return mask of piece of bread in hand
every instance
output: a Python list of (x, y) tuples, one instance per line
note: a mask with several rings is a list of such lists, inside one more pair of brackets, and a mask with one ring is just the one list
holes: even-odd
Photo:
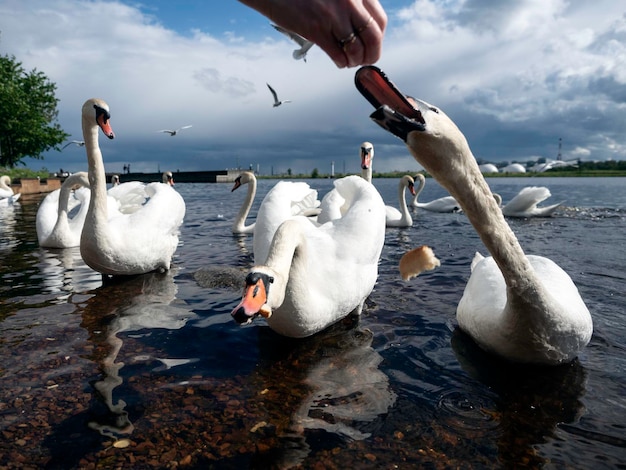
[(404, 254), (399, 263), (399, 269), (403, 280), (407, 281), (425, 271), (433, 270), (440, 265), (440, 261), (434, 254), (433, 250), (430, 247), (423, 245)]

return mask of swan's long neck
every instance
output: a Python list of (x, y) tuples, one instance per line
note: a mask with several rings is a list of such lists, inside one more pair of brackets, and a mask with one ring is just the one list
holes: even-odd
[[(539, 282), (515, 235), (507, 223), (491, 192), (463, 135), (451, 146), (441, 151), (436, 144), (421, 141), (419, 132), (411, 132), (407, 142), (416, 159), (443, 185), (458, 202), (502, 272), (508, 287), (518, 293), (537, 288)], [(419, 149), (419, 153), (412, 149)]]
[(91, 194), (88, 213), (86, 219), (94, 230), (103, 230), (107, 224), (107, 196), (106, 181), (104, 165), (98, 141), (98, 126), (87, 119), (83, 116), (82, 123), (83, 133), (88, 163), (88, 176)]
[(10, 183), (10, 178), (6, 177), (7, 176), (2, 176), (0, 179), (0, 189), (13, 191), (12, 190), (9, 185)]
[(57, 216), (57, 221), (55, 225), (55, 231), (62, 224), (67, 224), (68, 216), (68, 207), (69, 199), (71, 191), (71, 185), (67, 184), (62, 184), (59, 194)]
[(370, 183), (371, 183), (372, 179), (372, 166), (371, 164), (366, 168), (362, 168), (361, 173), (361, 177)]
[[(297, 220), (288, 220), (283, 222), (276, 232), (273, 238), (265, 265), (274, 272), (275, 281), (270, 290), (268, 301), (271, 307), (276, 308), (283, 304), (285, 298), (287, 283), (292, 273), (300, 263), (303, 263), (307, 256), (304, 236), (302, 228), (300, 224)], [(302, 287), (306, 290), (306, 285)]]
[(406, 198), (406, 187), (405, 181), (401, 180), (398, 187), (398, 193), (399, 209), (403, 219), (407, 221), (407, 223), (412, 224), (412, 219), (407, 205)]
[(246, 198), (239, 211), (235, 222), (234, 227), (238, 228), (242, 228), (245, 226), (245, 222), (248, 215), (252, 206), (256, 192), (257, 183), (255, 179), (251, 179), (247, 182), (248, 186)]

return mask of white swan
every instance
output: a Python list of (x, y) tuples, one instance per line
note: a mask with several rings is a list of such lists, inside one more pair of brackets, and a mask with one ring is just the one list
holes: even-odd
[(450, 196), (447, 196), (436, 199), (426, 203), (420, 203), (418, 200), (420, 194), (424, 188), (426, 179), (420, 172), (414, 176), (414, 180), (419, 180), (418, 188), (415, 190), (415, 194), (411, 202), (411, 206), (434, 212), (446, 213), (451, 212), (460, 212), (460, 206), (454, 197)]
[(248, 184), (248, 188), (246, 196), (238, 214), (235, 219), (232, 226), (232, 234), (246, 234), (254, 232), (255, 222), (245, 226), (245, 222), (253, 203), (256, 193), (257, 183), (255, 175), (251, 172), (242, 172), (236, 179), (230, 192), (234, 191), (243, 185)]
[(22, 193), (17, 193), (15, 194), (10, 186), (11, 184), (11, 178), (7, 175), (2, 175), (0, 178), (0, 204), (4, 205), (8, 205), (12, 204), (17, 201), (20, 197)]
[(79, 246), (83, 227), (88, 208), (90, 196), (88, 176), (86, 172), (77, 172), (67, 177), (60, 188), (48, 194), (41, 203), (36, 214), (36, 229), (39, 245), (43, 247), (58, 248), (67, 248)]
[(457, 320), (460, 327), (485, 349), (513, 361), (529, 363), (557, 364), (572, 360), (589, 341), (593, 330), (591, 315), (570, 277), (555, 262), (543, 257), (526, 255), (504, 217), (483, 177), (464, 136), (452, 121), (440, 109), (418, 100), (408, 101), (376, 66), (362, 67), (357, 73), (355, 81), (360, 91), (378, 110), (371, 115), (373, 120), (405, 141), (414, 158), (449, 191), (459, 203), (493, 258), (475, 258), (471, 275), (457, 310)]
[[(110, 214), (107, 207), (108, 203), (104, 166), (98, 142), (98, 127), (110, 139), (115, 138), (109, 122), (110, 117), (108, 105), (101, 99), (88, 99), (82, 107), (82, 125), (89, 170), (89, 179), (91, 186), (91, 197), (80, 244), (81, 255), (88, 266), (105, 275), (134, 275), (159, 270), (169, 270), (172, 257), (178, 245), (178, 234), (185, 212), (185, 204), (180, 194), (167, 184), (153, 183), (143, 185), (145, 196), (141, 206), (131, 213)], [(118, 185), (111, 189), (121, 188), (125, 185)]]
[[(386, 227), (408, 227), (412, 226), (413, 221), (407, 206), (404, 190), (408, 188), (412, 195), (415, 195), (414, 182), (410, 176), (404, 176), (399, 182), (398, 195), (399, 209), (392, 206), (386, 206)], [(372, 143), (365, 141), (360, 145), (361, 173), (361, 177), (372, 184), (372, 179), (374, 152), (374, 147)]]
[(543, 207), (537, 207), (537, 205), (551, 196), (550, 190), (546, 187), (534, 187), (525, 187), (502, 208), (503, 215), (511, 217), (549, 217), (563, 203), (559, 203)]
[[(344, 216), (321, 225), (316, 224), (305, 217), (292, 217), (280, 224), (273, 236), (266, 261), (251, 268), (246, 280), (246, 286), (242, 302), (231, 312), (237, 323), (249, 323), (259, 313), (266, 317), (269, 326), (280, 334), (291, 337), (305, 337), (320, 331), (354, 311), (360, 314), (366, 297), (371, 293), (377, 278), (379, 259), (385, 239), (384, 203), (375, 188), (358, 176), (349, 176), (335, 181), (333, 190), (341, 194), (336, 200), (344, 200), (348, 207)], [(257, 216), (257, 231), (260, 220)]]
[(405, 195), (407, 188), (412, 195), (415, 195), (414, 180), (410, 175), (405, 175), (399, 180), (398, 189), (398, 200), (400, 209), (390, 206), (385, 206), (386, 214), (386, 227), (411, 227), (413, 223), (412, 217), (408, 208)]
[(360, 148), (361, 170), (361, 177), (367, 181), (371, 183), (372, 181), (372, 170), (374, 154), (374, 148), (372, 143), (366, 141), (361, 144)]

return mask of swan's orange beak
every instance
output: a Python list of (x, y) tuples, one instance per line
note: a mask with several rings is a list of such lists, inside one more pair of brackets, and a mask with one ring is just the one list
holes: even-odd
[(361, 147), (361, 167), (364, 171), (365, 170), (369, 169), (371, 165), (371, 155), (370, 151), (371, 149), (363, 147)]
[(96, 120), (103, 133), (110, 139), (114, 139), (115, 136), (109, 121), (108, 117), (103, 113), (96, 115)]
[(412, 183), (411, 181), (408, 186), (409, 191), (412, 196), (415, 196), (416, 194), (416, 193), (413, 181)]
[(271, 308), (266, 304), (269, 291), (269, 285), (273, 282), (274, 278), (264, 273), (252, 272), (246, 278), (246, 286), (244, 290), (243, 298), (239, 304), (231, 313), (234, 319), (240, 324), (246, 324), (251, 322), (256, 315), (260, 314), (267, 319), (271, 315)]

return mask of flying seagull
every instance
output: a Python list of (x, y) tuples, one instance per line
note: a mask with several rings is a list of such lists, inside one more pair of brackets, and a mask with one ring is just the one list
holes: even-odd
[(270, 85), (266, 83), (269, 89), (273, 96), (274, 100), (274, 102), (273, 107), (277, 107), (284, 103), (288, 103), (292, 101), (290, 100), (279, 100), (276, 92)]
[(296, 33), (285, 29), (277, 25), (273, 24), (272, 25), (275, 29), (280, 32), (287, 36), (298, 44), (300, 48), (293, 51), (292, 57), (297, 60), (302, 59), (306, 62), (306, 55), (309, 50), (315, 44)]
[(81, 147), (85, 145), (85, 142), (83, 141), (74, 140), (69, 142), (60, 149), (62, 150), (69, 146), (73, 144), (78, 146)]
[(176, 136), (179, 131), (192, 127), (192, 125), (187, 125), (174, 130), (168, 130), (166, 129), (158, 131), (156, 132), (169, 133), (170, 135), (171, 136)]

